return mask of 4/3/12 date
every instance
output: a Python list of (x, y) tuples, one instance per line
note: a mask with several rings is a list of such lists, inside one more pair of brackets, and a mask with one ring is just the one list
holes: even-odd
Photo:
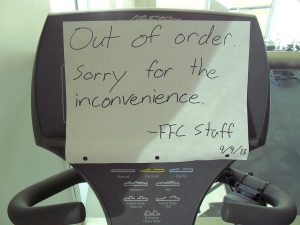
[(241, 155), (246, 155), (248, 151), (248, 149), (242, 146), (243, 145), (237, 147), (235, 146), (226, 146), (222, 145), (221, 144), (220, 149), (221, 154), (225, 154), (225, 157), (230, 157), (228, 156), (237, 154)]

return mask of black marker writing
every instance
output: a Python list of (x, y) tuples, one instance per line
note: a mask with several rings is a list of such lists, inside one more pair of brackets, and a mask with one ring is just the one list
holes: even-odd
[(161, 35), (157, 33), (155, 35), (155, 33), (157, 29), (161, 30), (163, 28), (162, 25), (156, 25), (152, 30), (150, 34), (151, 35), (140, 34), (140, 36), (134, 39), (131, 44), (132, 47), (136, 48), (140, 47), (144, 45), (149, 41), (150, 45), (152, 42), (154, 37), (157, 37)]
[(117, 84), (123, 79), (127, 72), (127, 71), (122, 72), (119, 74), (118, 74), (113, 70), (109, 72), (93, 72), (87, 71), (83, 72), (83, 69), (85, 69), (85, 65), (79, 65), (76, 70), (80, 73), (74, 78), (73, 79), (74, 81), (79, 79), (84, 80), (99, 80), (103, 82), (108, 81), (106, 80), (111, 80), (113, 84), (109, 91), (110, 92), (114, 89)]
[(110, 30), (108, 34), (103, 37), (96, 36), (91, 28), (86, 27), (82, 27), (76, 28), (75, 29), (70, 38), (69, 42), (69, 46), (74, 50), (81, 50), (91, 45), (92, 48), (97, 48), (102, 47), (109, 48), (112, 39), (115, 39), (121, 37), (117, 35), (113, 36), (112, 31), (113, 33), (113, 28), (114, 27), (110, 26)]
[(211, 124), (209, 121), (206, 126), (202, 123), (194, 127), (195, 131), (194, 135), (196, 136), (202, 134), (208, 137), (214, 138), (219, 137), (223, 139), (224, 138), (231, 138), (231, 136), (233, 133), (234, 123), (227, 124), (229, 123), (224, 122), (221, 129), (213, 128), (212, 129)]
[(164, 138), (168, 138), (169, 139), (174, 136), (175, 137), (183, 137), (191, 135), (196, 136), (200, 135), (204, 137), (204, 138), (215, 139), (231, 139), (232, 134), (234, 133), (233, 129), (234, 127), (234, 123), (229, 123), (225, 122), (220, 126), (212, 125), (212, 122), (207, 122), (205, 123), (201, 123), (197, 125), (193, 126), (188, 126), (184, 124), (174, 123), (171, 124), (167, 123), (163, 124), (159, 124), (156, 129), (152, 130), (148, 130), (145, 132), (152, 134), (158, 134), (160, 139)]
[(193, 65), (189, 66), (192, 68), (192, 75), (196, 74), (196, 75), (200, 76), (203, 72), (204, 74), (204, 75), (210, 79), (214, 79), (220, 76), (214, 75), (216, 72), (216, 70), (214, 69), (206, 69), (203, 62), (203, 58), (201, 56), (200, 61), (200, 65), (197, 65), (197, 60), (195, 57), (194, 60)]
[(220, 149), (221, 154), (226, 154), (225, 157), (229, 157), (231, 153), (231, 155), (239, 154), (242, 155), (246, 155), (248, 151), (248, 149), (242, 146), (242, 145), (238, 147), (236, 147), (232, 145), (225, 147), (223, 144), (222, 146), (221, 144)]
[(149, 133), (158, 133), (160, 138), (161, 139), (167, 136), (168, 139), (170, 139), (174, 136), (175, 137), (183, 137), (187, 135), (185, 134), (184, 134), (182, 130), (184, 126), (185, 125), (169, 124), (160, 124), (159, 127), (158, 131), (146, 131)]
[(205, 104), (199, 100), (198, 94), (179, 93), (175, 92), (169, 94), (165, 94), (160, 92), (159, 93), (154, 89), (153, 94), (139, 95), (134, 93), (127, 95), (108, 96), (80, 96), (76, 92), (75, 101), (75, 107), (86, 107), (101, 108), (105, 108), (113, 106), (136, 106), (144, 104), (150, 104), (157, 105), (170, 103), (173, 104)]
[(170, 67), (166, 69), (162, 69), (160, 68), (154, 69), (153, 66), (154, 68), (154, 64), (158, 64), (159, 63), (158, 60), (153, 60), (153, 61), (149, 67), (146, 71), (147, 71), (147, 77), (150, 78), (150, 75), (154, 77), (154, 78), (158, 78), (165, 77), (170, 70), (174, 70), (172, 69), (174, 68)]
[(219, 34), (216, 34), (214, 33), (215, 25), (212, 25), (210, 29), (209, 33), (200, 34), (197, 32), (192, 32), (187, 34), (181, 33), (177, 34), (175, 38), (174, 39), (174, 43), (177, 45), (179, 45), (183, 43), (194, 43), (197, 45), (211, 45), (215, 46), (222, 45), (226, 45), (229, 38), (230, 37), (232, 37), (232, 34), (229, 32), (224, 35), (224, 37)]

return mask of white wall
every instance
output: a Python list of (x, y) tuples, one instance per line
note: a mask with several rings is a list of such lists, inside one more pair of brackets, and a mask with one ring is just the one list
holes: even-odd
[[(0, 224), (7, 225), (12, 224), (7, 217), (7, 206), (10, 200), (18, 191), (38, 181), (65, 169), (65, 165), (62, 160), (51, 153), (35, 146), (31, 125), (30, 96), (31, 77), (35, 52), (40, 33), (46, 16), (49, 11), (49, 0), (29, 0), (25, 1), (11, 0), (1, 0), (0, 3)], [(73, 199), (71, 191), (69, 189), (47, 203), (67, 202)]]

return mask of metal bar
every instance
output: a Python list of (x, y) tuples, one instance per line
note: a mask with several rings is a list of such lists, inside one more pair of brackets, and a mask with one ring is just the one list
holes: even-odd
[(271, 52), (267, 52), (267, 56), (270, 70), (271, 69), (300, 69), (300, 52), (293, 52), (277, 51), (273, 51)]

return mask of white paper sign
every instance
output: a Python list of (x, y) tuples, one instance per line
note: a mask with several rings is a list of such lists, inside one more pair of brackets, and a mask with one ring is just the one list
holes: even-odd
[(247, 89), (250, 22), (240, 21), (87, 21), (83, 22), (63, 22), (66, 89), (67, 120), (66, 129), (66, 160), (70, 163), (111, 163), (172, 162), (208, 159), (246, 159), (249, 152), (247, 116)]

